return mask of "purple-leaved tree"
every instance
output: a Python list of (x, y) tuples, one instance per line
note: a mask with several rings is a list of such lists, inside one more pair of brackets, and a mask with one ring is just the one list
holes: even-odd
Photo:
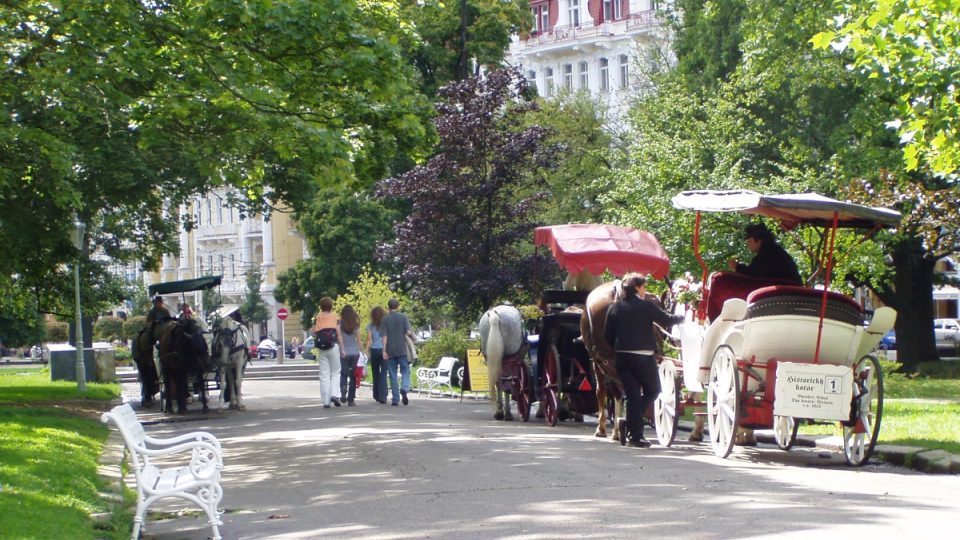
[(401, 176), (384, 180), (379, 187), (380, 196), (409, 201), (410, 213), (395, 226), (396, 241), (384, 246), (383, 255), (399, 264), (402, 280), (411, 285), (411, 293), (426, 304), (451, 303), (467, 320), (501, 300), (523, 301), (528, 293), (533, 267), (532, 230), (538, 223), (540, 201), (544, 200), (545, 175), (555, 161), (554, 148), (545, 144), (547, 129), (538, 126), (524, 127), (520, 120), (537, 106), (529, 100), (526, 80), (515, 70), (497, 70), (480, 77), (454, 82), (440, 90), (435, 123), (440, 140), (434, 157)]

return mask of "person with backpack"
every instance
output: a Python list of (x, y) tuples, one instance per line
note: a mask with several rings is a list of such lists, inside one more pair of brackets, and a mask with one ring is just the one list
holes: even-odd
[(340, 374), (344, 348), (338, 320), (336, 315), (333, 311), (333, 300), (329, 297), (322, 297), (320, 301), (320, 312), (316, 316), (312, 330), (318, 352), (316, 358), (318, 363), (321, 400), (324, 408), (330, 408), (332, 404), (337, 407), (341, 406)]

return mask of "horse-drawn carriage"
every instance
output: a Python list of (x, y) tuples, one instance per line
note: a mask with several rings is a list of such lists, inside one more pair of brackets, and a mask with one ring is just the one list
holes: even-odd
[[(669, 269), (669, 259), (652, 234), (625, 227), (594, 224), (574, 224), (542, 227), (535, 230), (535, 246), (548, 246), (560, 266), (569, 273), (572, 290), (547, 290), (542, 292), (540, 302), (543, 313), (538, 322), (538, 338), (527, 359), (519, 312), (511, 306), (498, 306), (485, 313), (480, 322), (481, 348), (486, 356), (490, 375), (491, 394), (495, 396), (496, 418), (510, 418), (509, 400), (500, 400), (500, 393), (510, 393), (524, 421), (528, 420), (530, 403), (540, 401), (540, 411), (551, 426), (567, 418), (579, 419), (584, 415), (599, 415), (598, 435), (605, 435), (607, 412), (607, 386), (611, 387), (611, 395), (618, 398), (623, 394), (613, 364), (612, 353), (598, 370), (591, 358), (592, 340), (584, 336), (584, 308), (591, 293), (603, 281), (598, 277), (606, 271), (619, 275), (631, 271), (647, 273), (663, 279)], [(490, 328), (498, 328), (491, 343)]]
[[(226, 389), (232, 407), (242, 409), (240, 386), (244, 364), (249, 360), (249, 339), (244, 328), (231, 319), (214, 320), (208, 332), (206, 322), (192, 317), (159, 321), (144, 328), (134, 341), (133, 358), (138, 370), (141, 386), (142, 406), (151, 405), (156, 392), (160, 393), (162, 410), (172, 412), (174, 400), (180, 413), (186, 412), (186, 399), (191, 387), (199, 391), (205, 412), (208, 408), (206, 396), (209, 390), (221, 390), (221, 403)], [(200, 278), (149, 285), (148, 291), (151, 296), (156, 295), (183, 293), (200, 290), (207, 290), (220, 285), (223, 276), (209, 276)], [(227, 384), (225, 389), (221, 383), (225, 377)]]
[[(840, 227), (867, 229), (868, 235), (899, 222), (898, 212), (847, 203), (812, 194), (765, 196), (749, 191), (696, 191), (680, 193), (673, 200), (675, 207), (697, 211), (694, 251), (702, 264), (704, 288), (697, 317), (701, 325), (689, 321), (681, 329), (681, 360), (664, 361), (660, 367), (662, 392), (657, 404), (657, 433), (662, 444), (669, 445), (675, 436), (677, 419), (685, 404), (679, 400), (680, 380), (689, 391), (706, 390), (706, 411), (711, 442), (716, 456), (726, 457), (731, 451), (738, 429), (774, 429), (777, 445), (786, 450), (793, 445), (801, 419), (839, 421), (843, 426), (844, 454), (850, 465), (861, 465), (869, 459), (879, 434), (883, 395), (883, 378), (878, 361), (870, 353), (895, 322), (896, 312), (888, 307), (879, 307), (866, 327), (862, 305), (847, 296), (829, 291), (836, 234)], [(824, 262), (814, 276), (824, 273), (822, 288), (798, 287), (748, 278), (737, 274), (717, 273), (708, 279), (706, 266), (699, 254), (700, 212), (736, 212), (776, 219), (786, 230), (802, 225), (822, 226), (819, 260)]]

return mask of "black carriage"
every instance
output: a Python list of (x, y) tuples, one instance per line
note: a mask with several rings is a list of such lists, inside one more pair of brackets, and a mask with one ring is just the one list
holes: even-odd
[[(215, 275), (190, 279), (152, 284), (148, 286), (148, 296), (160, 295), (179, 294), (181, 302), (186, 302), (185, 293), (197, 291), (209, 290), (220, 286), (222, 282), (222, 275)], [(222, 390), (222, 378), (219, 367), (213, 371), (205, 373), (202, 380), (189, 380), (190, 387), (198, 391)], [(166, 389), (162, 377), (159, 377), (161, 404), (164, 400)], [(204, 336), (209, 347), (213, 338), (209, 331), (204, 330)], [(159, 359), (154, 357), (157, 373), (161, 374), (161, 367), (159, 363)], [(202, 390), (199, 385), (203, 385)]]

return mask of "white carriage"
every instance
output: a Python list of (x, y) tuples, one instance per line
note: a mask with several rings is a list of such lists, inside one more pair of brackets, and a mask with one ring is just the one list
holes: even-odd
[[(750, 191), (686, 191), (673, 198), (675, 207), (698, 211), (695, 249), (699, 258), (700, 211), (736, 211), (778, 219), (787, 230), (802, 224), (823, 226), (824, 282), (822, 288), (801, 287), (729, 273), (703, 274), (705, 287), (697, 320), (681, 325), (681, 360), (660, 363), (662, 393), (654, 407), (659, 442), (669, 445), (675, 436), (678, 416), (684, 405), (705, 405), (711, 443), (716, 456), (725, 457), (731, 452), (737, 429), (773, 429), (778, 446), (787, 451), (794, 443), (800, 419), (839, 421), (843, 426), (844, 454), (849, 464), (859, 466), (869, 459), (878, 438), (882, 411), (883, 381), (879, 363), (871, 353), (885, 333), (895, 324), (896, 312), (888, 307), (877, 308), (869, 325), (865, 327), (863, 308), (854, 299), (828, 290), (833, 262), (834, 241), (838, 227), (857, 227), (873, 231), (896, 224), (901, 219), (897, 212), (847, 203), (813, 194), (765, 196)], [(706, 391), (706, 403), (681, 402), (680, 381), (690, 391)]]

